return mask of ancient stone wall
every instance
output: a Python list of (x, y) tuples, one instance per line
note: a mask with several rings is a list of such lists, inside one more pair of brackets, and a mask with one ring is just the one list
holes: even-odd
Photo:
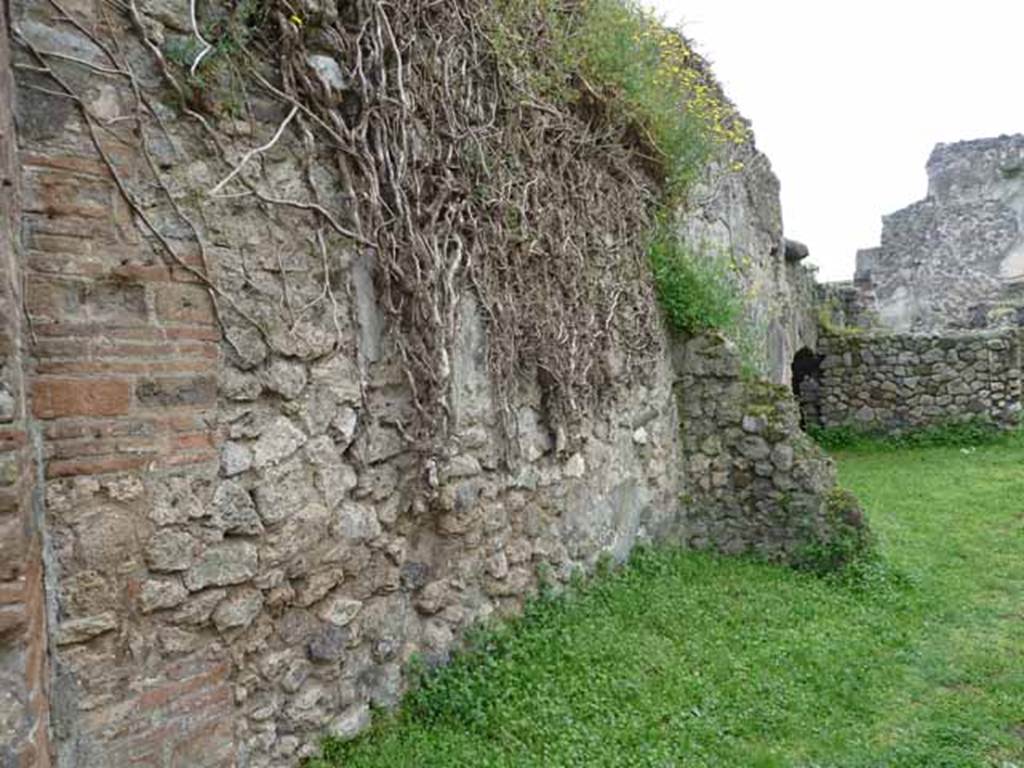
[[(18, 94), (3, 93), (10, 68), (0, 67), (0, 111), (16, 102), (17, 139), (4, 121), (3, 211), (0, 241), (4, 275), (0, 418), (5, 451), (0, 514), (0, 721), (3, 764), (44, 765), (51, 751), (59, 766), (291, 766), (316, 749), (321, 734), (352, 735), (368, 723), (371, 705), (391, 706), (402, 692), (404, 664), (417, 652), (431, 664), (444, 662), (463, 629), (486, 616), (517, 611), (544, 569), (563, 579), (607, 553), (623, 559), (638, 541), (708, 544), (784, 557), (798, 541), (779, 505), (786, 486), (808, 495), (831, 482), (820, 455), (795, 449), (792, 412), (777, 392), (752, 400), (731, 353), (726, 364), (717, 344), (691, 347), (673, 363), (665, 336), (654, 363), (636, 377), (616, 359), (604, 406), (568, 435), (550, 424), (540, 381), (518, 382), (507, 425), (500, 422), (489, 370), (487, 313), (469, 290), (457, 298), (451, 361), (451, 436), (427, 461), (409, 431), (417, 416), (412, 386), (375, 277), (373, 250), (327, 227), (313, 199), (343, 207), (341, 185), (326, 161), (311, 168), (303, 159), (302, 135), (287, 131), (260, 155), (254, 179), (293, 204), (269, 204), (248, 194), (208, 195), (232, 168), (216, 158), (202, 124), (155, 100), (140, 105), (135, 81), (111, 62), (127, 59), (148, 88), (161, 83), (155, 62), (125, 18), (90, 0), (70, 4), (13, 2)], [(790, 295), (777, 198), (766, 160), (756, 155), (750, 177), (725, 175), (730, 191), (718, 211), (749, 234), (766, 316), (776, 324), (775, 379), (788, 375), (788, 351), (808, 329), (771, 301)], [(223, 121), (224, 152), (236, 160), (271, 137), (289, 111), (279, 99), (254, 91), (247, 120)], [(151, 36), (178, 34), (188, 8), (153, 5), (143, 20)], [(680, 407), (687, 439), (724, 433), (726, 443), (686, 462), (680, 439)], [(769, 447), (773, 489), (763, 488), (762, 443)], [(123, 46), (115, 58), (97, 44), (96, 33)], [(701, 511), (711, 493), (721, 506), (713, 521)], [(158, 117), (134, 131), (140, 108)]]
[[(720, 337), (711, 335), (693, 339), (677, 349), (678, 380), (674, 383), (679, 410), (683, 459), (688, 481), (683, 490), (683, 513), (680, 520), (681, 537), (690, 547), (715, 549), (731, 554), (750, 552), (776, 560), (798, 562), (809, 543), (825, 544), (837, 531), (836, 511), (829, 502), (836, 489), (835, 466), (800, 428), (799, 409), (789, 389), (764, 381), (750, 381), (741, 377), (741, 358), (733, 345)], [(857, 536), (863, 524), (858, 508), (851, 506), (841, 511), (840, 524)]]
[(1024, 279), (1024, 134), (938, 145), (928, 160), (928, 196), (923, 200), (883, 218), (881, 246), (858, 252), (856, 281), (865, 295), (870, 295), (882, 327), (898, 331), (922, 331), (1020, 325), (1019, 319), (1024, 317), (1021, 284)]
[(817, 336), (819, 296), (813, 269), (801, 263), (808, 255), (807, 247), (784, 237), (778, 181), (767, 157), (749, 142), (732, 148), (709, 166), (705, 177), (692, 194), (693, 200), (682, 223), (683, 239), (706, 258), (728, 258), (736, 268), (740, 292), (744, 298), (744, 315), (747, 355), (771, 381), (781, 384), (790, 382), (790, 362), (798, 349), (814, 345)]
[[(20, 306), (12, 296), (5, 311), (7, 394), (16, 423), (23, 402), (17, 380), (26, 375), (44, 479), (37, 491), (45, 517), (54, 753), (60, 766), (130, 765), (255, 766), (294, 764), (326, 733), (350, 735), (367, 724), (370, 704), (393, 705), (402, 689), (402, 668), (414, 651), (439, 664), (462, 629), (492, 613), (514, 612), (534, 585), (542, 563), (561, 579), (607, 551), (624, 558), (638, 539), (654, 539), (677, 512), (677, 421), (667, 357), (610, 399), (602, 416), (581, 426), (570, 450), (565, 434), (548, 427), (540, 386), (524, 382), (512, 414), (518, 461), (508, 462), (487, 373), (487, 328), (473, 298), (462, 297), (452, 368), (454, 437), (426, 468), (405, 428), (416, 420), (411, 390), (375, 287), (371, 254), (323, 231), (312, 211), (230, 198), (185, 211), (188, 194), (212, 188), (227, 171), (210, 165), (200, 127), (164, 111), (164, 132), (149, 133), (144, 147), (113, 129), (133, 120), (134, 98), (128, 78), (96, 75), (112, 63), (88, 33), (116, 21), (91, 2), (75, 4), (73, 24), (52, 5), (19, 3), (11, 11), (19, 33), (36, 52), (72, 52), (82, 63), (52, 56), (44, 59), (80, 96), (92, 120), (39, 69), (41, 63), (26, 46), (19, 47), (18, 138), (23, 203), (19, 230), (24, 276), (11, 275), (5, 286), (25, 284), (30, 354), (17, 361)], [(43, 765), (41, 659), (40, 539), (22, 502), (33, 485), (24, 430), (15, 426), (10, 444), (11, 509), (1, 518), (5, 573), (3, 655), (5, 727), (28, 765)], [(289, 135), (260, 161), (277, 194), (301, 200), (308, 195), (297, 139)], [(272, 134), (286, 112), (277, 101), (252, 97), (265, 122), (234, 126), (238, 154)], [(166, 192), (152, 184), (152, 165), (170, 180)], [(131, 59), (141, 73), (153, 76), (148, 54)]]
[(1004, 426), (1016, 424), (1021, 407), (1021, 337), (1016, 329), (983, 333), (912, 335), (890, 334), (866, 334), (822, 335), (817, 350), (821, 356), (820, 375), (816, 386), (805, 390), (804, 412), (809, 423), (827, 427), (852, 427), (869, 431), (892, 432), (931, 425), (981, 420)]

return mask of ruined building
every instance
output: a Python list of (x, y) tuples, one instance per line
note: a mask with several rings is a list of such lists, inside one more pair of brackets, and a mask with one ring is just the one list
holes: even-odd
[(952, 422), (981, 421), (1009, 427), (1018, 424), (1021, 404), (1021, 329), (1024, 321), (1024, 134), (938, 145), (928, 159), (928, 197), (883, 219), (881, 246), (858, 252), (854, 282), (824, 286), (822, 311), (828, 328), (797, 365), (795, 388), (801, 398), (805, 424), (823, 427), (846, 427), (887, 433)]
[(881, 246), (858, 252), (854, 283), (869, 312), (873, 312), (880, 326), (897, 331), (921, 331), (986, 328), (1001, 325), (1024, 326), (1024, 135), (1018, 135), (937, 145), (927, 162), (928, 188), (927, 198), (883, 218)]

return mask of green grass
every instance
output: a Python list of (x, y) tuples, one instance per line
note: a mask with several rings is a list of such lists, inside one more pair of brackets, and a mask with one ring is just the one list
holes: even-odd
[(1024, 766), (1024, 447), (1017, 439), (975, 448), (923, 447), (901, 451), (860, 451), (839, 456), (842, 481), (862, 496), (879, 537), (883, 559), (836, 580), (754, 562), (692, 553), (654, 552), (639, 556), (630, 568), (589, 584), (568, 599), (539, 601), (522, 621), (489, 633), (453, 666), (429, 678), (395, 718), (382, 717), (371, 733), (351, 744), (328, 743), (321, 766), (370, 767), (638, 766), (971, 768)]
[(986, 419), (979, 418), (968, 421), (939, 424), (893, 432), (880, 431), (850, 425), (824, 428), (812, 425), (807, 431), (812, 438), (828, 451), (865, 452), (930, 447), (975, 447), (989, 444), (1008, 445), (1024, 443), (1024, 431), (1018, 428), (1006, 430)]

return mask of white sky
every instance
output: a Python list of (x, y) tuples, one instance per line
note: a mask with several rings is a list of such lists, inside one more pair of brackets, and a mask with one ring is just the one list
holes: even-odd
[(935, 143), (1024, 132), (1024, 3), (1019, 0), (903, 0), (839, 2), (816, 0), (645, 0), (696, 42), (741, 112), (752, 121), (759, 148), (768, 155), (781, 182), (786, 236), (806, 242), (823, 280), (851, 279), (856, 249), (878, 244), (881, 217), (924, 197), (926, 190), (925, 162)]

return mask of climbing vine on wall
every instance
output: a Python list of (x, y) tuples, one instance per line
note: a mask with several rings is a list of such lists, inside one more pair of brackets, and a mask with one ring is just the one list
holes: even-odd
[[(393, 330), (392, 337), (421, 417), (408, 434), (427, 449), (451, 430), (452, 357), (463, 295), (475, 294), (488, 327), (489, 359), (498, 412), (509, 429), (517, 381), (537, 380), (551, 421), (568, 427), (661, 352), (658, 313), (645, 249), (658, 211), (680, 202), (715, 145), (746, 141), (746, 128), (683, 37), (625, 0), (410, 0), (401, 3), (361, 0), (334, 3), (282, 0), (190, 0), (187, 18), (155, 26), (135, 0), (113, 4), (108, 11), (126, 18), (152, 61), (160, 86), (133, 69), (125, 41), (104, 39), (102, 31), (88, 30), (108, 59), (101, 67), (128, 81), (135, 96), (140, 132), (157, 131), (166, 95), (205, 136), (218, 165), (217, 183), (204, 190), (176, 191), (152, 161), (148, 168), (204, 251), (201, 210), (203, 199), (245, 198), (269, 209), (279, 206), (308, 212), (324, 261), (325, 285), (315, 311), (338, 312), (330, 261), (334, 242), (345, 242), (375, 262), (378, 293)], [(278, 102), (281, 116), (268, 140), (241, 153), (223, 140), (228, 125), (253, 116), (252, 94)], [(304, 194), (285, 194), (260, 172), (262, 156), (279, 144), (298, 149), (308, 169)], [(167, 256), (206, 282), (221, 315), (241, 316), (269, 335), (215, 278), (205, 258), (189, 263), (164, 239)], [(60, 77), (48, 52), (33, 50), (34, 58), (80, 106), (102, 155), (101, 127), (69, 79)], [(335, 177), (341, 203), (327, 199), (313, 177), (327, 170)], [(103, 156), (129, 198), (114, 155)], [(159, 240), (160, 228), (152, 221), (146, 225)]]

